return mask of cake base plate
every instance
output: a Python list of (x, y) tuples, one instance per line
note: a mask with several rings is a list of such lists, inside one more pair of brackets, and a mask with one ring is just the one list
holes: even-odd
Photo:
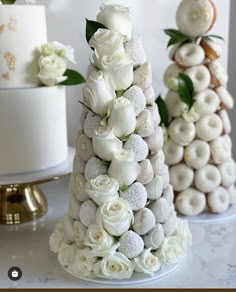
[(62, 178), (68, 175), (72, 172), (75, 151), (73, 148), (69, 148), (67, 161), (57, 167), (42, 171), (33, 173), (17, 175), (0, 176), (0, 224), (14, 225), (36, 220), (44, 215), (47, 211), (47, 201), (44, 195), (38, 186), (38, 185), (61, 179)]
[(118, 286), (125, 285), (132, 285), (143, 284), (149, 282), (158, 281), (168, 276), (176, 271), (182, 264), (184, 260), (184, 258), (177, 263), (178, 264), (167, 265), (159, 271), (152, 277), (148, 275), (140, 273), (134, 273), (132, 277), (130, 279), (124, 280), (112, 280), (100, 279), (95, 276), (91, 276), (87, 278), (81, 276), (79, 277), (75, 275), (65, 267), (61, 265), (62, 269), (72, 276), (80, 280), (91, 283), (102, 285), (107, 285), (111, 286), (120, 285)]
[(197, 216), (189, 217), (181, 216), (179, 215), (180, 218), (188, 221), (189, 223), (194, 224), (217, 224), (222, 223), (236, 219), (236, 205), (235, 205), (233, 206), (232, 206), (225, 212), (221, 214), (206, 213), (206, 212), (201, 214)]

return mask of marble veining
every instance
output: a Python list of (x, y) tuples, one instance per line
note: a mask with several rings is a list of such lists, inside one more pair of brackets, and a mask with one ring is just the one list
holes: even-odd
[[(110, 287), (87, 283), (76, 279), (64, 272), (60, 267), (55, 256), (49, 251), (48, 244), (48, 238), (53, 229), (56, 220), (61, 217), (66, 210), (68, 189), (68, 179), (41, 186), (47, 196), (49, 204), (49, 213), (43, 218), (34, 223), (25, 224), (20, 226), (0, 226), (0, 288), (79, 288)], [(145, 288), (200, 288), (204, 287), (209, 288), (236, 288), (236, 219), (225, 223), (204, 225), (191, 224), (191, 229), (193, 233), (193, 247), (181, 267), (173, 274), (159, 281), (138, 285), (138, 287)], [(21, 280), (15, 283), (10, 281), (7, 276), (7, 270), (13, 266), (19, 266), (23, 272), (23, 276)], [(129, 287), (136, 288), (134, 285)]]

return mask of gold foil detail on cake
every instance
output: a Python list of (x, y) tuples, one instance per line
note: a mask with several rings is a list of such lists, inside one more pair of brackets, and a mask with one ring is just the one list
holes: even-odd
[(14, 32), (16, 32), (17, 28), (17, 19), (13, 16), (11, 16), (8, 23), (8, 29)]
[(10, 80), (10, 76), (8, 71), (7, 73), (3, 73), (2, 76), (2, 78), (6, 80)]
[(6, 52), (4, 56), (7, 62), (8, 67), (10, 71), (14, 71), (15, 69), (16, 61), (16, 57), (12, 54), (10, 52)]
[(2, 33), (4, 31), (5, 25), (0, 25), (0, 33)]

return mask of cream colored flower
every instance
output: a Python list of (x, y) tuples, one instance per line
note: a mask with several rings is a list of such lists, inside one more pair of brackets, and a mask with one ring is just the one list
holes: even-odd
[(94, 263), (95, 259), (94, 258), (90, 258), (87, 256), (87, 252), (90, 250), (87, 248), (85, 249), (78, 249), (75, 256), (75, 260), (73, 264), (73, 265), (70, 266), (68, 270), (75, 276), (80, 277), (89, 277), (92, 271), (93, 271)]
[(110, 116), (108, 120), (108, 126), (112, 129), (114, 133), (117, 137), (121, 137), (128, 136), (134, 132), (136, 127), (136, 117), (134, 105), (127, 99), (123, 97), (121, 97), (116, 99), (111, 107), (110, 112)]
[(66, 267), (72, 265), (74, 263), (76, 251), (76, 247), (73, 245), (69, 245), (65, 243), (61, 246), (61, 247), (58, 253), (58, 260), (61, 265)]
[(101, 12), (99, 13), (97, 17), (97, 21), (101, 23), (105, 26), (111, 30), (116, 31), (131, 38), (132, 30), (132, 22), (130, 14), (129, 8), (124, 6), (118, 5), (103, 5), (101, 8)]
[(189, 228), (188, 222), (185, 220), (181, 220), (179, 219), (177, 223), (177, 225), (175, 234), (179, 239), (180, 240), (182, 249), (184, 254), (187, 253), (187, 249), (191, 246), (192, 246), (192, 236), (191, 232)]
[(108, 171), (109, 175), (110, 176), (116, 179), (119, 183), (119, 187), (125, 186), (129, 186), (136, 181), (136, 180), (139, 175), (141, 170), (140, 166), (136, 160), (135, 161), (134, 153), (131, 151), (121, 150), (121, 151), (114, 154), (110, 167)]
[(93, 201), (100, 206), (101, 205), (112, 199), (115, 199), (119, 197), (118, 190), (119, 192), (119, 184), (117, 180), (106, 175), (102, 175), (88, 182), (87, 183), (85, 187), (86, 192)]
[(98, 278), (111, 279), (118, 279), (120, 280), (125, 279), (129, 279), (132, 277), (134, 268), (132, 262), (126, 257), (122, 254), (121, 253), (117, 253), (115, 254), (105, 258), (101, 261), (97, 262), (94, 266), (94, 271), (96, 275)]
[(54, 253), (58, 253), (62, 245), (65, 241), (64, 236), (64, 230), (63, 219), (59, 221), (58, 221), (53, 232), (50, 237), (49, 242), (50, 250)]
[(93, 140), (93, 145), (94, 151), (98, 157), (106, 161), (111, 161), (113, 157), (113, 154), (122, 149), (123, 143), (115, 136), (114, 131), (108, 128), (104, 127), (99, 127), (98, 129), (94, 131)]
[(126, 201), (121, 198), (116, 198), (118, 199), (114, 199), (110, 200), (100, 207), (97, 213), (97, 218), (96, 220), (99, 225), (103, 226), (106, 231), (110, 234), (114, 236), (119, 236), (123, 235), (126, 231), (128, 231), (133, 221), (133, 214), (131, 209), (127, 201)]
[(142, 254), (138, 257), (134, 259), (133, 264), (134, 262), (134, 266), (135, 272), (148, 274), (152, 276), (153, 276), (155, 272), (156, 272), (161, 269), (161, 264), (159, 261), (158, 257), (154, 256), (151, 252), (151, 249), (146, 249), (148, 250), (144, 250)]

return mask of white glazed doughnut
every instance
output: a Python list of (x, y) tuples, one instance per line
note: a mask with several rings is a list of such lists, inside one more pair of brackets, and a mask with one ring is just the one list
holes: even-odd
[(222, 64), (217, 60), (215, 60), (209, 64), (209, 70), (211, 74), (211, 85), (213, 88), (217, 88), (226, 85), (228, 81), (228, 76)]
[(91, 225), (96, 223), (96, 214), (98, 209), (96, 205), (92, 200), (87, 200), (89, 201), (85, 201), (81, 206), (79, 216), (81, 222), (84, 226), (88, 227)]
[(155, 179), (144, 187), (146, 187), (147, 195), (148, 199), (152, 200), (156, 200), (162, 196), (163, 191), (164, 187), (163, 184), (163, 180), (161, 176), (158, 176), (154, 178)]
[(181, 192), (189, 188), (192, 184), (194, 180), (194, 172), (191, 168), (184, 164), (180, 164), (171, 168), (170, 169), (170, 181), (172, 185), (174, 190), (177, 192)]
[(230, 203), (231, 205), (235, 205), (236, 203), (236, 189), (235, 185), (233, 185), (228, 188), (227, 189), (227, 190), (229, 194), (230, 199)]
[(183, 73), (184, 70), (181, 68), (175, 63), (169, 65), (164, 74), (164, 82), (165, 86), (171, 90), (177, 91), (178, 89), (178, 78), (180, 73)]
[(146, 249), (147, 248), (152, 248), (153, 250), (157, 250), (161, 245), (163, 242), (165, 238), (164, 230), (162, 226), (162, 224), (157, 224), (148, 234), (144, 236), (144, 241)]
[(234, 106), (234, 100), (232, 96), (226, 89), (227, 88), (221, 87), (220, 87), (216, 89), (216, 93), (217, 93), (221, 101), (221, 102), (226, 109), (232, 109)]
[(150, 161), (151, 160), (146, 159), (140, 163), (140, 166), (141, 170), (139, 175), (137, 179), (137, 182), (139, 182), (144, 185), (148, 184), (152, 181), (154, 177), (154, 173), (152, 165)]
[(180, 118), (176, 119), (170, 124), (169, 129), (169, 134), (171, 139), (177, 144), (183, 146), (188, 146), (194, 139), (196, 135), (196, 130), (195, 126), (193, 122), (186, 122), (183, 118)]
[(216, 20), (216, 8), (214, 4), (211, 0), (183, 0), (180, 4), (177, 11), (176, 15), (176, 19), (177, 25), (179, 29), (182, 33), (186, 35), (194, 38), (206, 34), (213, 26)]
[(195, 98), (194, 109), (201, 117), (202, 117), (206, 115), (212, 114), (216, 112), (219, 108), (220, 104), (220, 100), (217, 94), (213, 90), (209, 89), (206, 90), (201, 92), (195, 95), (194, 100)]
[(127, 258), (132, 259), (138, 257), (142, 252), (144, 248), (144, 242), (142, 238), (136, 233), (132, 231), (127, 231), (120, 239), (119, 241), (120, 245), (118, 251), (126, 256)]
[(176, 208), (179, 213), (185, 216), (194, 216), (198, 215), (203, 212), (206, 206), (206, 195), (192, 188), (190, 188), (179, 194), (178, 195), (176, 200), (175, 203)]
[(219, 187), (214, 192), (210, 193), (207, 197), (207, 202), (209, 210), (214, 213), (222, 213), (226, 211), (229, 208), (230, 202), (229, 194), (225, 188)]
[(195, 169), (199, 169), (207, 165), (210, 159), (211, 155), (211, 153), (209, 144), (203, 141), (199, 140), (195, 140), (193, 143), (188, 146), (185, 150), (184, 157), (186, 164), (190, 167)]
[(171, 61), (175, 61), (175, 55), (177, 51), (181, 45), (181, 43), (177, 43), (177, 44), (171, 46), (171, 48), (169, 52), (169, 57)]
[(205, 52), (206, 56), (206, 58), (212, 61), (216, 61), (215, 60), (220, 58), (223, 52), (222, 48), (216, 43), (212, 40), (207, 38), (203, 38), (201, 42), (201, 46), (202, 46)]
[(199, 190), (204, 193), (207, 193), (215, 191), (220, 185), (221, 183), (221, 177), (220, 172), (217, 167), (216, 167), (212, 165), (208, 165), (196, 171), (195, 178), (195, 184), (198, 190)]
[(153, 213), (150, 209), (145, 208), (143, 209), (142, 209), (135, 214), (134, 219), (133, 227), (134, 231), (140, 235), (145, 235), (152, 229), (153, 229), (156, 223), (155, 217)]
[(175, 61), (180, 65), (184, 67), (190, 67), (194, 66), (201, 65), (205, 59), (205, 53), (202, 47), (199, 45), (192, 43), (188, 43), (183, 45), (177, 50), (177, 51), (175, 55)]
[(167, 185), (169, 186), (165, 189), (164, 190), (163, 194), (163, 198), (165, 198), (168, 202), (170, 206), (172, 206), (174, 201), (174, 193), (173, 186), (171, 185)]
[(169, 166), (177, 164), (182, 161), (182, 160), (184, 156), (184, 147), (179, 145), (178, 145), (170, 139), (164, 144), (163, 150), (165, 155), (165, 160), (167, 164)]
[(164, 140), (163, 129), (161, 127), (157, 127), (157, 128), (154, 133), (154, 134), (149, 137), (146, 138), (145, 141), (147, 143), (148, 147), (151, 152), (156, 152), (162, 150), (164, 142)]
[(185, 70), (185, 74), (189, 76), (193, 83), (195, 92), (200, 92), (205, 90), (210, 86), (211, 80), (211, 75), (208, 69), (203, 65), (199, 65)]
[(236, 180), (236, 167), (235, 163), (232, 159), (219, 166), (219, 170), (221, 175), (222, 181), (222, 185), (227, 188), (234, 184), (235, 184)]
[(154, 174), (157, 176), (161, 176), (161, 175), (163, 172), (163, 170), (165, 166), (165, 156), (163, 151), (161, 150), (156, 153), (150, 156), (149, 158), (153, 168)]
[(231, 132), (232, 128), (230, 119), (227, 111), (226, 110), (222, 110), (218, 112), (219, 115), (221, 119), (223, 124), (224, 134), (229, 135)]
[(213, 115), (209, 115), (205, 116), (199, 120), (196, 124), (197, 137), (204, 141), (209, 142), (214, 140), (221, 136), (221, 135), (223, 132), (223, 124), (221, 119), (220, 118), (217, 114), (211, 114)]
[(133, 211), (137, 211), (145, 207), (147, 203), (147, 192), (144, 186), (140, 183), (135, 183), (129, 187), (127, 191), (123, 192), (121, 192), (120, 197), (129, 203), (130, 207)]
[(181, 117), (185, 111), (186, 112), (188, 110), (188, 106), (185, 103), (184, 104), (180, 98), (179, 94), (175, 91), (169, 91), (166, 96), (165, 98), (165, 102), (169, 113), (171, 117), (176, 118)]
[(157, 200), (151, 204), (150, 205), (149, 207), (150, 209), (153, 213), (156, 219), (156, 222), (159, 223), (164, 223), (170, 216), (170, 208), (169, 204), (165, 198), (159, 198), (161, 199)]
[(210, 144), (212, 156), (214, 163), (218, 165), (219, 164), (221, 164), (230, 159), (232, 154), (232, 144), (229, 136), (221, 136), (215, 140)]
[(170, 236), (173, 235), (176, 230), (177, 222), (178, 219), (177, 218), (176, 212), (172, 212), (169, 218), (164, 222), (163, 226), (164, 232), (166, 236)]

